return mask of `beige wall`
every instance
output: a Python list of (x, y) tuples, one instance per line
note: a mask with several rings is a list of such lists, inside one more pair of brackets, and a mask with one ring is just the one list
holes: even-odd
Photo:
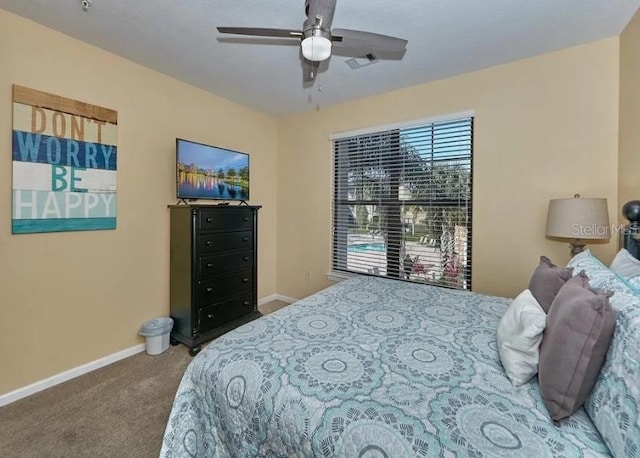
[[(0, 394), (143, 342), (137, 335), (138, 327), (147, 319), (168, 314), (169, 219), (167, 205), (176, 203), (174, 185), (175, 140), (177, 136), (249, 152), (251, 156), (252, 203), (264, 205), (259, 215), (259, 298), (275, 293), (276, 229), (277, 204), (275, 183), (277, 130), (276, 119), (250, 110), (81, 42), (0, 10), (0, 144), (4, 154), (0, 155), (0, 295)], [(118, 199), (117, 230), (70, 233), (11, 235), (11, 88), (14, 83), (118, 110)]]
[[(558, 263), (567, 263), (569, 255), (567, 243), (546, 240), (544, 235), (547, 206), (549, 198), (570, 197), (577, 193), (587, 197), (607, 197), (612, 218), (617, 211), (619, 38), (605, 40), (440, 81), (409, 88), (288, 118), (279, 123), (278, 230), (278, 292), (289, 296), (302, 297), (330, 283), (325, 275), (331, 268), (331, 133), (418, 119), (469, 110), (475, 110), (474, 152), (473, 289), (479, 292), (512, 296), (525, 288), (540, 255), (545, 253)], [(591, 245), (596, 255), (607, 261), (613, 256), (616, 244)], [(305, 282), (304, 271), (310, 271), (310, 280)], [(367, 69), (363, 69), (360, 77), (366, 78)]]
[[(632, 19), (620, 38), (620, 117), (619, 140), (620, 145), (619, 168), (619, 201), (621, 205), (631, 200), (640, 199), (640, 66), (640, 10)], [(618, 213), (621, 222), (626, 220)]]

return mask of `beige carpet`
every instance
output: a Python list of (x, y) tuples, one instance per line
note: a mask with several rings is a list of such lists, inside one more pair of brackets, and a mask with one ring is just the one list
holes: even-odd
[[(11, 404), (0, 409), (0, 457), (125, 457), (130, 458), (158, 456), (162, 438), (174, 396), (183, 373), (191, 359), (185, 346), (179, 345), (168, 350), (161, 355), (151, 356), (141, 353)], [(271, 313), (287, 304), (276, 301), (260, 307), (262, 314)]]

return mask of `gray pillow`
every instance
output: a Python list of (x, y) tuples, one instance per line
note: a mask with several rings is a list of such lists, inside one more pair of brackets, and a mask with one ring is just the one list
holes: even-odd
[(543, 399), (552, 419), (558, 421), (569, 416), (582, 406), (594, 385), (604, 362), (615, 327), (615, 313), (608, 303), (611, 293), (589, 287), (588, 278), (584, 272), (580, 272), (560, 289), (547, 315), (547, 326), (544, 332), (540, 351), (538, 380)]
[(555, 265), (545, 256), (541, 256), (539, 264), (530, 280), (528, 288), (546, 313), (548, 313), (550, 307), (555, 297), (560, 289), (573, 275), (573, 268), (560, 268)]

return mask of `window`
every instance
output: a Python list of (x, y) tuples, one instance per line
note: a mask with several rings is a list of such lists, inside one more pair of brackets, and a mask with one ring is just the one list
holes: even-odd
[(398, 128), (371, 133), (334, 138), (334, 186), (332, 267), (334, 271), (369, 274), (408, 281), (433, 284), (462, 289), (471, 289), (472, 167), (473, 117), (425, 124), (414, 127)]

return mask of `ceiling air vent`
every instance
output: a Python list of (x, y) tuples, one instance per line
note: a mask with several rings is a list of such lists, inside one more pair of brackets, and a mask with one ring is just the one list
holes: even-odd
[(369, 53), (364, 56), (351, 58), (345, 61), (350, 68), (354, 70), (365, 66), (373, 64), (378, 62), (377, 58), (374, 53)]

